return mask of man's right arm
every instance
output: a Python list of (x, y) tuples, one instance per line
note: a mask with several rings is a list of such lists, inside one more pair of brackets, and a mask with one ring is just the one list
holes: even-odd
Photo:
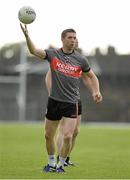
[(30, 37), (28, 33), (27, 27), (25, 24), (25, 27), (20, 23), (21, 28), (26, 39), (27, 45), (30, 52), (32, 54), (42, 59), (44, 59), (46, 56), (46, 52), (43, 50), (36, 48)]

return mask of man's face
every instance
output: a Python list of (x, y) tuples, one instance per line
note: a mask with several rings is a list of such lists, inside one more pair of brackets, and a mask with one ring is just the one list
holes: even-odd
[(70, 32), (69, 31), (63, 39), (62, 37), (63, 47), (64, 47), (68, 49), (68, 50), (72, 50), (75, 49), (75, 44), (77, 40), (76, 39), (76, 33)]

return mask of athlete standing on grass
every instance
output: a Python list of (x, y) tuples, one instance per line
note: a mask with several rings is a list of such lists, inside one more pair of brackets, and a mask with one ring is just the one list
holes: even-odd
[[(82, 112), (82, 108), (81, 100), (78, 102), (81, 104), (80, 107), (79, 105), (80, 109), (79, 113), (77, 117), (77, 122), (75, 128), (74, 133), (72, 137), (72, 143), (69, 153), (66, 158), (64, 166), (75, 166), (75, 164), (74, 163), (70, 161), (70, 155), (72, 151), (72, 150), (74, 147), (76, 138), (79, 132), (80, 126), (81, 116)], [(59, 161), (59, 157), (61, 150), (63, 142), (64, 137), (63, 135), (64, 121), (63, 123), (64, 119), (63, 117), (62, 120), (61, 120), (59, 125), (58, 130), (56, 137), (56, 143), (58, 156), (57, 157), (57, 162)], [(49, 95), (50, 95), (51, 87), (51, 72), (50, 67), (46, 75), (45, 80), (46, 87)], [(92, 87), (91, 86), (91, 78), (90, 81), (88, 76), (84, 77), (82, 74), (83, 81), (85, 85), (89, 89), (94, 88)], [(78, 46), (78, 40), (76, 40), (75, 45), (75, 50), (79, 51)]]
[[(80, 98), (79, 88), (79, 84), (82, 73), (84, 73), (84, 76), (89, 76), (93, 87), (93, 98), (96, 103), (102, 102), (102, 98), (99, 87), (99, 82), (96, 76), (91, 69), (85, 57), (76, 51), (74, 50), (75, 46), (76, 38), (76, 34), (75, 30), (71, 29), (67, 29), (62, 32), (61, 37), (62, 43), (63, 45), (61, 49), (51, 49), (43, 50), (36, 48), (31, 39), (28, 33), (27, 27), (20, 24), (23, 32), (25, 36), (28, 47), (31, 53), (36, 56), (42, 59), (47, 59), (50, 64), (51, 73), (52, 79), (52, 85), (50, 95), (48, 99), (47, 109), (45, 123), (45, 131), (46, 147), (48, 155), (48, 161), (49, 161), (48, 165), (44, 167), (43, 171), (48, 172), (52, 172), (52, 171), (60, 173), (64, 172), (64, 164), (67, 156), (70, 150), (72, 143), (72, 139), (73, 135), (76, 125), (79, 107), (78, 102)], [(59, 160), (59, 162), (56, 167), (55, 150), (55, 142), (54, 137), (60, 121), (64, 117), (63, 131), (64, 139)]]

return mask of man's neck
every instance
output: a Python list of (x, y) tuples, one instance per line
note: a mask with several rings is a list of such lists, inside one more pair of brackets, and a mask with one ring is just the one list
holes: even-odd
[(70, 50), (63, 47), (61, 48), (63, 52), (63, 53), (68, 54), (74, 53), (72, 52), (75, 50), (72, 49)]

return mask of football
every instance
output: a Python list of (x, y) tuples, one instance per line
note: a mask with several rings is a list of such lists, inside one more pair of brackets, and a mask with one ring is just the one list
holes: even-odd
[(36, 18), (36, 13), (34, 9), (32, 7), (28, 6), (24, 6), (20, 8), (18, 12), (18, 18), (20, 21), (21, 22), (24, 24), (31, 24), (33, 21), (34, 23), (34, 21)]

